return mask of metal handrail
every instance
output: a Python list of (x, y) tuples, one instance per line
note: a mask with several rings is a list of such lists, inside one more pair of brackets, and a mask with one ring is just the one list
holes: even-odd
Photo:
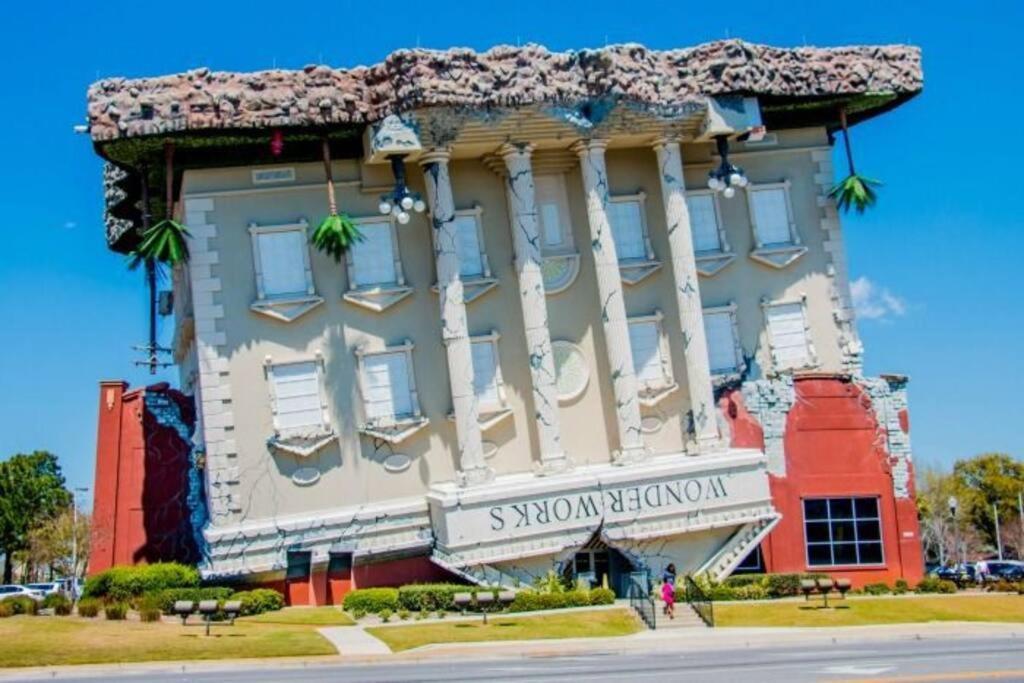
[(650, 581), (647, 572), (631, 572), (629, 576), (628, 597), (631, 607), (651, 630), (656, 629), (656, 606), (651, 591)]
[(685, 593), (687, 602), (704, 622), (709, 627), (714, 627), (713, 600), (693, 579), (689, 574), (684, 577)]

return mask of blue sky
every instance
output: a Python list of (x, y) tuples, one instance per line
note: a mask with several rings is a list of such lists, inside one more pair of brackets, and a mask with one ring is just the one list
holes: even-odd
[(0, 202), (5, 250), (0, 264), (0, 458), (39, 447), (59, 454), (71, 484), (92, 487), (98, 379), (116, 377), (143, 384), (151, 378), (133, 366), (131, 346), (145, 340), (145, 297), (141, 274), (125, 271), (123, 258), (104, 249), (100, 163), (86, 137), (72, 133), (72, 126), (83, 121), (86, 87), (98, 77), (154, 75), (202, 66), (226, 70), (253, 70), (272, 66), (298, 68), (317, 61), (340, 67), (372, 63), (401, 46), (486, 48), (499, 43), (536, 42), (561, 50), (630, 41), (667, 49), (730, 36), (782, 46), (909, 42), (924, 48), (925, 93), (898, 110), (853, 130), (858, 169), (885, 182), (879, 205), (868, 215), (844, 220), (849, 261), (866, 316), (860, 320), (868, 373), (891, 372), (909, 374), (914, 451), (919, 462), (941, 464), (990, 449), (1022, 456), (1024, 437), (1016, 424), (1024, 375), (1024, 308), (1014, 287), (1024, 253), (1024, 222), (1016, 164), (1024, 155), (1019, 116), (1024, 107), (1018, 64), (1024, 6), (1021, 2), (836, 3), (692, 2), (655, 3), (483, 2), (470, 12), (460, 3), (253, 2), (224, 2), (15, 4), (6, 8), (0, 35), (5, 83), (0, 90), (0, 118), (8, 160), (0, 165)]

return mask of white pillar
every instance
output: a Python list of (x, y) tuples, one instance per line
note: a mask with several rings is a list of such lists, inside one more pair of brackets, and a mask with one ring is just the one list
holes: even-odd
[(688, 387), (698, 452), (718, 445), (720, 439), (716, 417), (701, 299), (692, 238), (691, 222), (686, 201), (681, 151), (678, 139), (662, 138), (655, 142), (654, 147), (658, 160), (662, 194), (668, 232), (672, 272), (680, 317)]
[(620, 451), (615, 454), (614, 461), (620, 465), (644, 459), (647, 454), (642, 438), (640, 405), (638, 397), (638, 386), (634, 370), (618, 260), (607, 211), (609, 199), (608, 180), (604, 156), (607, 142), (603, 140), (585, 140), (576, 143), (573, 148), (580, 158), (592, 249), (594, 256), (603, 330), (614, 395)]
[(473, 370), (471, 348), (456, 243), (457, 237), (454, 225), (455, 211), (448, 166), (450, 154), (447, 150), (435, 150), (424, 154), (420, 162), (424, 167), (427, 195), (430, 207), (433, 242), (439, 291), (442, 329), (442, 340), (445, 345), (456, 427), (459, 458), (459, 483), (463, 486), (485, 483), (493, 479), (494, 473), (484, 460), (479, 419), (479, 409), (473, 385)]
[(541, 267), (540, 235), (531, 162), (532, 146), (506, 144), (499, 151), (507, 167), (507, 191), (516, 267), (530, 367), (534, 413), (540, 449), (540, 462), (536, 470), (539, 475), (551, 474), (568, 470), (573, 466), (563, 449), (560, 438), (560, 426), (555, 367), (548, 324), (545, 289)]

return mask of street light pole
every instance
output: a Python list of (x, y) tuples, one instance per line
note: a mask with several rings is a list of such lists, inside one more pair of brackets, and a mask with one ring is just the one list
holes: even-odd
[(1003, 549), (1001, 537), (999, 515), (997, 503), (993, 502), (993, 507), (995, 526), (996, 537), (997, 543), (998, 557), (1001, 562), (1003, 559)]
[(72, 551), (71, 583), (70, 587), (71, 597), (73, 602), (77, 600), (78, 560), (78, 551), (77, 526), (78, 522), (77, 507), (77, 495), (79, 492), (84, 493), (88, 491), (88, 487), (77, 487), (73, 489), (73, 505)]
[(958, 499), (954, 496), (950, 496), (948, 500), (948, 504), (953, 521), (954, 539), (954, 547), (953, 551), (954, 562), (965, 563), (963, 559), (957, 560), (960, 558), (961, 554), (959, 547), (959, 531), (956, 517), (958, 506)]

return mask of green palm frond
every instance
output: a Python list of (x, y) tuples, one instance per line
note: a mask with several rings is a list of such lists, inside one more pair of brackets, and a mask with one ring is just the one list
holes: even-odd
[(149, 228), (143, 233), (141, 241), (132, 253), (128, 268), (133, 270), (148, 259), (170, 266), (186, 263), (189, 259), (187, 240), (191, 235), (186, 226), (171, 219), (166, 219)]
[(863, 176), (853, 173), (837, 184), (829, 191), (829, 196), (836, 201), (838, 209), (847, 213), (852, 206), (858, 214), (862, 214), (866, 209), (874, 205), (877, 200), (877, 194), (873, 188), (883, 185), (880, 181)]
[(347, 214), (331, 214), (326, 217), (315, 230), (312, 236), (312, 244), (321, 251), (333, 257), (339, 263), (345, 251), (356, 241), (360, 241), (364, 238), (353, 221)]

